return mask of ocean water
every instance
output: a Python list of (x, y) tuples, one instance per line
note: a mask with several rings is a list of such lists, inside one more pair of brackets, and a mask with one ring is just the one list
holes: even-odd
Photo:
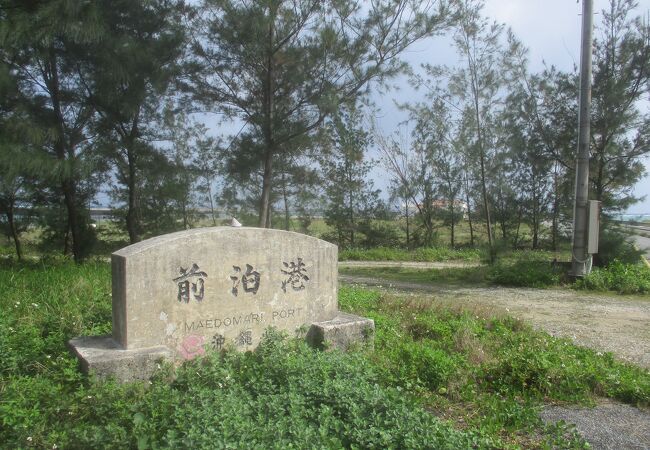
[(624, 221), (645, 222), (650, 221), (650, 214), (618, 214), (614, 216), (614, 217), (619, 220)]

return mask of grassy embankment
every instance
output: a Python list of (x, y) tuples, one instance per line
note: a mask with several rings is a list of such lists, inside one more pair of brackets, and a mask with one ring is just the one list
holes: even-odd
[(596, 394), (635, 404), (650, 404), (650, 372), (617, 362), (609, 354), (601, 355), (535, 331), (516, 320), (487, 311), (464, 312), (432, 305), (427, 299), (405, 298), (359, 289), (341, 288), (340, 299), (342, 309), (373, 318), (377, 327), (374, 353), (362, 349), (348, 354), (313, 351), (297, 341), (272, 337), (255, 353), (212, 354), (176, 369), (164, 366), (152, 382), (123, 385), (98, 382), (81, 375), (64, 342), (73, 336), (101, 334), (111, 331), (110, 269), (107, 263), (81, 265), (36, 263), (0, 266), (0, 420), (0, 442), (7, 448), (217, 448), (356, 447), (395, 448), (582, 447), (582, 442), (563, 425), (543, 426), (536, 414), (543, 402), (589, 403)]

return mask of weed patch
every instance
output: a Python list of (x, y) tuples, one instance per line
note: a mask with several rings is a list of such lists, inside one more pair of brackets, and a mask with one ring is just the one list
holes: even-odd
[(513, 262), (498, 262), (490, 267), (486, 277), (489, 282), (499, 285), (508, 286), (540, 288), (555, 286), (559, 285), (563, 280), (563, 274), (561, 269), (554, 267), (549, 261), (527, 260), (520, 260)]
[[(453, 310), (430, 299), (400, 296), (347, 287), (340, 290), (340, 303), (343, 308), (373, 318), (377, 325), (374, 359), (377, 366), (382, 368), (386, 383), (403, 387), (426, 399), (430, 408), (504, 442), (514, 441), (519, 446), (559, 445), (563, 447), (581, 446), (580, 440), (564, 426), (545, 427), (539, 420), (537, 414), (542, 404), (549, 400), (577, 403), (589, 403), (596, 395), (612, 397), (628, 403), (644, 405), (650, 404), (650, 373), (640, 368), (615, 361), (611, 354), (603, 354), (573, 345), (567, 340), (554, 338), (545, 333), (535, 331), (520, 321), (507, 316), (495, 317), (489, 312)], [(535, 443), (525, 441), (521, 436), (530, 436), (540, 433)]]
[(272, 448), (413, 448), (431, 446), (442, 448), (490, 447), (490, 441), (471, 430), (458, 431), (418, 406), (418, 400), (397, 386), (386, 385), (373, 363), (362, 353), (319, 352), (307, 347), (305, 343), (271, 333), (256, 352), (213, 354), (178, 367), (161, 369), (150, 385), (143, 383), (119, 384), (95, 381), (80, 374), (77, 363), (65, 346), (66, 340), (80, 334), (97, 334), (111, 331), (109, 264), (88, 264), (81, 266), (65, 263), (50, 266), (34, 263), (0, 267), (0, 291), (6, 294), (1, 297), (0, 357), (0, 443), (9, 448), (231, 448), (235, 447)]
[(592, 272), (582, 279), (577, 281), (576, 288), (580, 289), (602, 291), (615, 291), (622, 294), (641, 294), (650, 293), (650, 268), (642, 264), (627, 264), (619, 261), (615, 261), (603, 268), (594, 268)]

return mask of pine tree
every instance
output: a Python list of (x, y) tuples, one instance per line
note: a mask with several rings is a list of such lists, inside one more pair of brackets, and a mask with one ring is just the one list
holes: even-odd
[[(362, 2), (344, 1), (294, 0), (250, 1), (204, 0), (198, 9), (200, 13), (194, 25), (197, 35), (193, 48), (195, 72), (189, 84), (196, 97), (213, 110), (236, 118), (247, 125), (246, 134), (258, 142), (255, 146), (246, 147), (246, 151), (256, 151), (255, 159), (261, 162), (262, 169), (259, 204), (259, 227), (269, 226), (273, 196), (274, 173), (278, 163), (311, 146), (295, 145), (292, 141), (310, 136), (343, 104), (354, 104), (367, 89), (371, 81), (382, 81), (395, 74), (403, 67), (398, 55), (414, 41), (440, 29), (447, 17), (446, 0), (437, 0), (425, 4), (410, 0), (381, 0), (365, 6)], [(249, 155), (241, 154), (245, 160)]]
[(650, 26), (640, 18), (629, 17), (637, 3), (632, 0), (610, 0), (609, 9), (602, 11), (603, 23), (597, 28), (601, 31), (595, 40), (593, 71), (590, 176), (593, 198), (603, 201), (605, 208), (623, 209), (636, 201), (631, 192), (632, 186), (644, 176), (645, 169), (641, 159), (650, 152), (650, 114), (640, 112), (639, 103), (649, 91), (650, 83)]
[(331, 139), (331, 149), (322, 161), (323, 177), (325, 181), (325, 192), (327, 196), (327, 206), (325, 212), (325, 222), (336, 230), (338, 245), (345, 247), (354, 247), (359, 244), (357, 237), (361, 222), (369, 220), (373, 218), (379, 203), (379, 191), (374, 189), (372, 181), (368, 179), (372, 166), (372, 162), (365, 160), (365, 154), (370, 143), (370, 134), (363, 130), (360, 123), (361, 119), (359, 112), (355, 110), (340, 112), (333, 117), (329, 127)]
[(155, 0), (146, 2), (129, 0), (105, 0), (96, 2), (105, 38), (85, 48), (83, 63), (82, 80), (88, 102), (94, 107), (99, 115), (93, 126), (102, 137), (104, 154), (116, 171), (116, 181), (125, 187), (121, 200), (126, 204), (126, 227), (131, 243), (139, 242), (143, 232), (142, 213), (139, 209), (148, 201), (142, 198), (143, 193), (141, 181), (145, 176), (143, 172), (151, 169), (146, 166), (147, 157), (157, 159), (153, 154), (145, 157), (144, 153), (162, 151), (152, 142), (165, 140), (163, 117), (164, 106), (173, 94), (170, 90), (180, 71), (180, 61), (183, 51), (186, 31), (183, 22), (184, 6), (182, 1)]
[[(0, 23), (0, 53), (3, 63), (8, 66), (22, 96), (29, 104), (31, 131), (29, 135), (39, 135), (41, 139), (39, 152), (29, 154), (28, 166), (31, 172), (40, 179), (46, 181), (52, 191), (61, 197), (67, 212), (63, 231), (71, 236), (71, 248), (75, 261), (79, 262), (87, 255), (92, 237), (92, 231), (88, 226), (87, 205), (97, 183), (84, 183), (97, 173), (92, 154), (87, 125), (95, 112), (82, 95), (83, 89), (79, 75), (79, 63), (82, 53), (80, 49), (85, 45), (98, 40), (101, 36), (95, 4), (91, 2), (72, 2), (64, 0), (45, 0), (37, 2), (27, 2), (19, 0), (3, 0), (0, 9), (2, 16)], [(26, 153), (19, 151), (11, 156), (21, 161), (26, 159)]]

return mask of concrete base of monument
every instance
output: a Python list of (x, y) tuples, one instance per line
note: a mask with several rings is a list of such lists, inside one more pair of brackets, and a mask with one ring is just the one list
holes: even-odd
[(357, 346), (374, 347), (374, 335), (375, 325), (372, 319), (365, 318), (347, 313), (340, 312), (332, 319), (327, 321), (317, 322), (313, 323), (309, 329), (306, 338), (308, 343), (312, 346), (317, 348), (330, 350), (333, 349), (347, 350), (352, 347)]
[[(147, 348), (128, 350), (122, 349), (110, 335), (100, 336), (80, 337), (69, 340), (68, 345), (79, 360), (81, 368), (84, 373), (91, 373), (101, 379), (112, 378), (121, 382), (126, 382), (150, 379), (162, 361), (179, 361), (179, 355), (167, 346), (159, 346)], [(373, 348), (374, 344), (374, 320), (345, 313), (339, 312), (332, 320), (312, 323), (305, 337), (309, 345), (319, 349), (339, 349), (344, 351), (356, 346)]]
[(84, 373), (93, 373), (100, 378), (113, 378), (121, 382), (125, 382), (150, 379), (162, 360), (173, 360), (174, 352), (166, 346), (160, 346), (130, 350), (124, 350), (115, 342), (111, 336), (92, 336), (71, 339), (67, 344), (76, 355), (80, 362), (81, 368)]

